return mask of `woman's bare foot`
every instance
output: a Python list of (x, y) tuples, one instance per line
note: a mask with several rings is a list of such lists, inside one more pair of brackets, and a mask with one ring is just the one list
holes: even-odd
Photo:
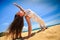
[(47, 29), (47, 27), (43, 28), (41, 28), (41, 31), (43, 31)]

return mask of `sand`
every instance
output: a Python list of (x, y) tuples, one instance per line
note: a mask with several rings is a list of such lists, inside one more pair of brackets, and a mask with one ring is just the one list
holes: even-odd
[[(22, 33), (22, 35), (24, 39), (25, 40), (60, 40), (60, 25), (54, 25), (56, 26), (52, 26), (47, 29), (44, 31), (40, 31), (38, 30), (32, 31), (32, 33), (31, 37), (27, 38), (29, 39), (26, 38), (28, 34), (27, 32)], [(5, 36), (1, 37), (0, 36), (0, 40), (5, 40)], [(9, 40), (11, 40), (11, 38), (6, 39)]]

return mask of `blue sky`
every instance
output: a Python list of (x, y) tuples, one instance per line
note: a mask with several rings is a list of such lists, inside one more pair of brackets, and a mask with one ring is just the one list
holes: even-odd
[[(15, 2), (23, 7), (24, 9), (28, 9), (29, 8), (35, 12), (45, 21), (46, 25), (53, 25), (59, 23), (60, 23), (60, 0), (0, 0), (0, 32), (6, 31), (9, 26), (13, 20), (14, 19), (14, 15), (20, 10), (12, 4)], [(34, 22), (30, 22), (32, 23), (32, 28), (34, 29), (35, 28), (39, 28), (39, 27), (38, 23)], [(27, 26), (28, 27), (25, 19), (24, 18), (25, 23), (24, 21), (24, 26), (23, 30), (27, 30)]]

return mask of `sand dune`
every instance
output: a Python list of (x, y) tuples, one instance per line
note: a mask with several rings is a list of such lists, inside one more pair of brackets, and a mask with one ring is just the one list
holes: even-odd
[[(31, 37), (26, 40), (60, 40), (60, 25), (56, 25), (51, 27), (50, 27), (44, 31), (40, 31), (39, 33), (39, 30), (32, 31), (32, 33)], [(23, 35), (21, 36), (26, 37), (27, 36), (27, 32), (21, 34)], [(0, 40), (5, 40), (5, 36), (1, 37), (0, 36)], [(11, 38), (6, 39), (9, 40), (11, 40)], [(26, 39), (26, 38), (25, 37), (25, 39)]]

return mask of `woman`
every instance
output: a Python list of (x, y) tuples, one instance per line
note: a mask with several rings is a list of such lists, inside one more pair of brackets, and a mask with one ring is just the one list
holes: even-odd
[(25, 10), (20, 6), (15, 3), (14, 5), (18, 7), (18, 8), (24, 12), (24, 15), (27, 21), (28, 25), (28, 36), (32, 35), (31, 34), (31, 29), (32, 31), (30, 19), (32, 19), (36, 22), (39, 23), (41, 30), (43, 30), (47, 29), (44, 21), (34, 12), (30, 9), (26, 10)]
[[(15, 40), (17, 38), (21, 38), (23, 36), (21, 36), (23, 25), (24, 27), (24, 22), (23, 17), (24, 15), (22, 11), (21, 11), (19, 12), (15, 15), (15, 16), (13, 21), (8, 29), (8, 31), (9, 31), (7, 36), (11, 35), (12, 39)], [(15, 39), (14, 37), (15, 35)]]

